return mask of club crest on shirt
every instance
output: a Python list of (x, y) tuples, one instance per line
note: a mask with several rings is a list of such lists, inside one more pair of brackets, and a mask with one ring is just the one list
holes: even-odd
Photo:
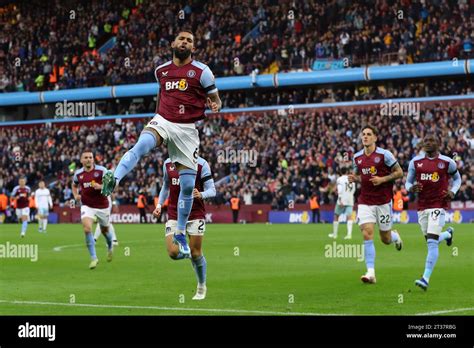
[(375, 157), (374, 161), (376, 164), (380, 163), (381, 160), (380, 157)]
[(192, 78), (196, 76), (196, 72), (194, 70), (190, 70), (187, 72), (187, 76), (190, 78)]
[(98, 171), (97, 173), (96, 171), (94, 174), (94, 177), (98, 177), (99, 175)]
[(445, 168), (445, 164), (443, 162), (439, 162), (441, 163), (438, 163), (438, 168), (440, 169), (444, 169)]

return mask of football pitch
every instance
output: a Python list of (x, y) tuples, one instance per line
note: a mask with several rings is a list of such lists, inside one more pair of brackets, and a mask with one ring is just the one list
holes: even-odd
[(89, 259), (81, 226), (77, 224), (48, 225), (48, 234), (37, 233), (37, 224), (30, 224), (25, 239), (19, 237), (20, 225), (0, 225), (0, 245), (29, 244), (38, 247), (37, 261), (33, 262), (28, 258), (0, 257), (0, 315), (419, 315), (474, 315), (474, 236), (470, 224), (455, 225), (455, 238), (452, 246), (440, 245), (440, 255), (427, 293), (414, 286), (414, 282), (423, 272), (426, 254), (426, 244), (417, 224), (396, 225), (404, 241), (403, 251), (397, 252), (393, 245), (385, 246), (376, 238), (376, 267), (377, 285), (362, 284), (359, 278), (365, 271), (365, 264), (354, 250), (359, 250), (362, 240), (358, 227), (354, 225), (353, 240), (343, 240), (347, 226), (340, 224), (337, 245), (327, 236), (333, 225), (208, 224), (203, 247), (208, 264), (207, 297), (204, 301), (192, 301), (197, 281), (189, 260), (174, 261), (168, 258), (165, 247), (163, 224), (133, 225), (115, 225), (120, 245), (115, 247), (114, 260), (107, 264), (105, 241), (102, 236), (96, 247), (100, 262), (95, 270), (88, 270)]

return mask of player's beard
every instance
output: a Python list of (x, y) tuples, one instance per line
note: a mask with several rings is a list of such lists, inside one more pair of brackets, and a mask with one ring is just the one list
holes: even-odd
[(180, 50), (179, 48), (173, 48), (173, 54), (174, 56), (182, 61), (183, 61), (190, 57), (191, 53), (191, 50), (189, 49)]

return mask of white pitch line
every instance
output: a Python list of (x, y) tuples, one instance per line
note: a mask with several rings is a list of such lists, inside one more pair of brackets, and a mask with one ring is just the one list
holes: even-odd
[(57, 252), (61, 251), (63, 249), (67, 248), (83, 246), (85, 244), (69, 244), (71, 245), (66, 245), (54, 247), (53, 250)]
[[(85, 243), (81, 243), (83, 244), (73, 244), (58, 246), (53, 248), (54, 251), (58, 252), (62, 250), (63, 249), (67, 248), (80, 247), (85, 246)], [(126, 246), (129, 244), (134, 244), (138, 242), (149, 242), (146, 240), (133, 240), (131, 241), (126, 242), (128, 243), (123, 242), (125, 245)]]
[(0, 303), (19, 304), (45, 305), (56, 306), (83, 307), (100, 308), (123, 309), (145, 309), (169, 311), (207, 312), (224, 313), (260, 314), (258, 315), (285, 315), (298, 316), (296, 315), (305, 316), (342, 316), (353, 315), (351, 314), (321, 313), (297, 312), (288, 312), (266, 311), (235, 309), (226, 309), (204, 308), (194, 308), (172, 307), (148, 306), (113, 305), (89, 304), (78, 304), (50, 302), (30, 301), (16, 301), (0, 300)]
[[(101, 308), (124, 309), (145, 309), (169, 311), (205, 312), (224, 313), (239, 313), (248, 314), (271, 315), (310, 316), (352, 316), (356, 314), (324, 313), (298, 312), (259, 311), (257, 310), (231, 309), (199, 308), (168, 307), (152, 306), (112, 305), (90, 304), (78, 304), (51, 302), (29, 301), (16, 301), (0, 300), (0, 303), (19, 304), (45, 305), (58, 306), (80, 307)], [(423, 313), (416, 313), (413, 315), (423, 316), (443, 314), (467, 311), (473, 311), (474, 307), (462, 308), (456, 309), (435, 311)]]
[(421, 316), (435, 315), (442, 314), (459, 312), (468, 311), (473, 311), (474, 309), (474, 307), (469, 307), (471, 308), (463, 308), (447, 310), (434, 311), (430, 312), (422, 313), (415, 314)]

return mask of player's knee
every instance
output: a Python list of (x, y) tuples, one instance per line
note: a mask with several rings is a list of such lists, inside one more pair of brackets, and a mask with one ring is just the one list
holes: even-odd
[(195, 259), (201, 256), (202, 256), (202, 249), (200, 248), (192, 248), (191, 246), (191, 255), (193, 259)]
[(369, 230), (363, 230), (363, 236), (364, 240), (369, 240), (373, 239), (373, 233), (374, 235), (373, 231)]
[(387, 245), (391, 243), (391, 236), (390, 232), (386, 232), (388, 233), (381, 233), (381, 235), (380, 235), (382, 243), (386, 244)]

